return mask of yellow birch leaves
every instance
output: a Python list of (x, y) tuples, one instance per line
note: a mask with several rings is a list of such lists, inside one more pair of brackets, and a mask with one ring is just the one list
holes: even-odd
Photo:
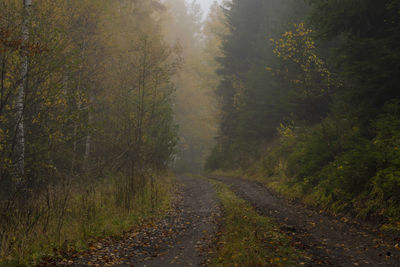
[[(294, 24), (294, 30), (285, 32), (279, 40), (270, 39), (274, 45), (273, 53), (285, 63), (290, 63), (295, 66), (298, 71), (296, 75), (289, 78), (293, 84), (302, 85), (305, 87), (303, 92), (305, 96), (315, 95), (323, 95), (328, 91), (331, 83), (331, 74), (327, 68), (325, 62), (317, 55), (315, 42), (312, 36), (313, 31), (305, 26), (303, 22), (299, 24)], [(289, 71), (286, 65), (283, 72), (288, 73)], [(274, 71), (271, 67), (267, 67), (266, 71)]]

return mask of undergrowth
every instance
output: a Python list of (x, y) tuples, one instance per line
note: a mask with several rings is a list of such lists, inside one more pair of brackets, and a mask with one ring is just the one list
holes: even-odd
[(309, 205), (316, 206), (334, 213), (346, 213), (364, 220), (371, 220), (381, 223), (383, 229), (388, 230), (400, 231), (400, 137), (399, 100), (394, 100), (386, 103), (381, 114), (365, 126), (351, 119), (344, 119), (339, 116), (329, 116), (320, 123), (311, 127), (297, 127), (293, 125), (281, 125), (278, 130), (279, 134), (278, 138), (268, 146), (260, 148), (261, 152), (252, 157), (248, 155), (247, 160), (248, 164), (244, 167), (232, 164), (227, 167), (215, 163), (219, 170), (209, 169), (215, 173), (245, 177), (257, 180), (289, 198), (299, 199)]
[(154, 183), (146, 182), (140, 191), (135, 193), (132, 202), (132, 207), (128, 209), (122, 207), (118, 203), (116, 196), (118, 189), (118, 179), (107, 179), (107, 182), (100, 182), (89, 188), (72, 187), (66, 195), (61, 188), (49, 188), (49, 199), (36, 199), (30, 208), (39, 215), (30, 231), (22, 231), (26, 228), (21, 218), (17, 218), (18, 213), (9, 214), (16, 217), (8, 219), (19, 223), (7, 225), (7, 236), (3, 235), (1, 251), (0, 266), (30, 266), (39, 264), (41, 259), (48, 257), (56, 257), (65, 252), (75, 252), (87, 249), (89, 243), (103, 237), (123, 235), (124, 231), (139, 227), (143, 224), (156, 220), (164, 215), (170, 207), (170, 201), (174, 179), (173, 175), (164, 175), (154, 179)]

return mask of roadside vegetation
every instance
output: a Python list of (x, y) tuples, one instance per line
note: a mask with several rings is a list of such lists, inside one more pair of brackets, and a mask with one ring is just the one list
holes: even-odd
[[(53, 261), (59, 258), (61, 260), (67, 255), (87, 250), (94, 241), (106, 237), (115, 237), (122, 236), (124, 232), (134, 229), (139, 229), (142, 225), (146, 225), (162, 218), (170, 208), (171, 198), (174, 193), (173, 186), (176, 182), (174, 176), (168, 174), (155, 178), (154, 184), (146, 183), (132, 201), (133, 209), (127, 210), (117, 204), (116, 197), (118, 193), (117, 180), (112, 178), (99, 182), (88, 191), (76, 184), (70, 186), (68, 196), (58, 189), (51, 189), (50, 206), (46, 199), (36, 200), (33, 204), (38, 210), (42, 210), (45, 214), (37, 217), (34, 225), (27, 231), (22, 231), (27, 228), (23, 221), (15, 225), (8, 225), (6, 229), (11, 237), (9, 250), (2, 252), (9, 254), (0, 262), (0, 266), (30, 266), (38, 264), (44, 259), (49, 258)], [(59, 198), (52, 194), (60, 194), (69, 200), (61, 203), (54, 202)]]
[[(217, 84), (215, 56), (219, 42), (209, 24), (206, 28), (200, 5), (183, 0), (123, 0), (119, 1), (109, 0), (0, 0), (0, 264), (29, 265), (36, 263), (41, 257), (84, 248), (89, 240), (102, 236), (117, 235), (130, 227), (136, 227), (143, 221), (161, 216), (168, 206), (173, 180), (168, 173), (171, 168), (183, 171), (199, 171), (212, 145), (216, 130), (216, 110), (213, 92)], [(221, 12), (215, 3), (211, 17)]]
[(57, 251), (83, 248), (89, 239), (107, 235), (114, 235), (163, 213), (167, 209), (172, 183), (167, 173), (173, 157), (178, 137), (173, 112), (174, 85), (172, 81), (181, 61), (177, 48), (165, 42), (161, 22), (165, 17), (165, 7), (157, 1), (125, 1), (91, 0), (53, 1), (47, 0), (23, 1), (5, 0), (0, 2), (0, 264), (33, 265), (43, 256), (50, 255)]
[(218, 235), (216, 253), (214, 257), (209, 261), (209, 266), (291, 266), (304, 265), (307, 261), (307, 256), (298, 250), (291, 246), (291, 238), (280, 231), (279, 227), (272, 219), (259, 215), (249, 203), (239, 198), (230, 190), (228, 186), (222, 183), (210, 180), (213, 185), (222, 204), (223, 210), (223, 215), (221, 231)]
[(222, 80), (216, 92), (220, 98), (221, 112), (220, 128), (217, 143), (207, 161), (206, 168), (210, 171), (234, 172), (262, 178), (273, 188), (288, 195), (336, 212), (349, 212), (361, 218), (379, 220), (386, 229), (399, 229), (400, 221), (400, 154), (399, 145), (400, 121), (398, 117), (400, 104), (398, 65), (400, 11), (398, 1), (393, 0), (379, 1), (326, 1), (320, 0), (306, 1), (284, 0), (253, 1), (235, 0), (224, 9), (225, 19), (231, 31), (222, 40), (219, 75)]
[[(385, 229), (400, 230), (400, 52), (400, 0), (357, 0), (349, 1), (327, 0), (234, 0), (215, 2), (205, 20), (197, 2), (185, 0), (0, 0), (0, 264), (33, 265), (43, 256), (56, 255), (63, 251), (84, 249), (90, 239), (117, 234), (146, 220), (158, 218), (168, 209), (174, 178), (168, 174), (171, 168), (181, 172), (201, 172), (204, 166), (210, 172), (231, 173), (256, 178), (283, 194), (335, 212), (349, 212), (361, 218), (379, 220)], [(235, 198), (222, 186), (216, 186), (226, 204), (227, 218), (233, 222), (221, 253), (245, 261), (248, 253), (258, 262), (265, 256), (275, 264), (272, 252), (262, 247), (264, 239), (286, 238), (272, 235), (274, 227), (266, 218), (257, 216), (246, 204)], [(240, 247), (245, 234), (250, 236), (254, 248)], [(296, 262), (294, 258), (278, 253), (281, 264)], [(252, 216), (235, 209), (236, 203)], [(272, 234), (265, 237), (258, 235), (261, 230)], [(246, 224), (250, 230), (236, 230)], [(235, 245), (242, 254), (234, 254)]]

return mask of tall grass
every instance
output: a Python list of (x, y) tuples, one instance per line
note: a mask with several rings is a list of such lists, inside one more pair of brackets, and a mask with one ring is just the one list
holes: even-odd
[[(156, 177), (141, 177), (141, 183), (132, 195), (128, 208), (119, 202), (119, 200), (123, 177), (117, 176), (109, 177), (96, 182), (91, 181), (85, 185), (81, 182), (67, 180), (56, 185), (48, 185), (45, 190), (31, 194), (28, 202), (24, 199), (10, 199), (1, 203), (0, 210), (1, 214), (0, 229), (0, 266), (27, 265), (36, 265), (41, 258), (53, 255), (57, 250), (72, 251), (85, 249), (87, 242), (100, 237), (120, 235), (125, 231), (138, 226), (145, 221), (153, 220), (161, 216), (169, 207), (173, 179), (173, 175), (164, 175)], [(132, 182), (135, 184), (139, 178), (135, 178)]]

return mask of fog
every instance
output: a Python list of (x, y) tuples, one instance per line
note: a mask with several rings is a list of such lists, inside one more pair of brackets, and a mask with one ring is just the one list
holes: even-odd
[(197, 2), (201, 7), (203, 11), (204, 15), (203, 17), (206, 18), (210, 8), (213, 3), (216, 2), (220, 4), (222, 0), (197, 0)]
[[(235, 0), (229, 1), (193, 0), (0, 0), (0, 265), (33, 266), (47, 260), (48, 265), (75, 262), (66, 254), (99, 249), (93, 240), (123, 235), (138, 236), (130, 230), (153, 224), (168, 214), (177, 215), (175, 201), (183, 199), (188, 193), (181, 194), (180, 189), (198, 184), (203, 186), (193, 196), (213, 196), (206, 203), (220, 203), (216, 199), (236, 195), (218, 183), (236, 183), (230, 178), (239, 176), (242, 184), (254, 179), (285, 197), (338, 214), (342, 212), (364, 220), (384, 223), (381, 228), (399, 232), (400, 210), (400, 91), (398, 87), (400, 83), (400, 8), (397, 0), (376, 1), (298, 0)], [(266, 236), (255, 234), (255, 244), (224, 258), (225, 249), (215, 251), (227, 266), (267, 266), (277, 259), (289, 266), (298, 266), (282, 255), (275, 255), (278, 250), (264, 251)], [(232, 218), (243, 218), (243, 225), (262, 216), (254, 210), (253, 219), (232, 213)], [(246, 262), (247, 248), (257, 248), (248, 255), (261, 262)], [(337, 265), (354, 265), (345, 254)], [(247, 237), (242, 237), (238, 245), (247, 244)], [(198, 182), (196, 174), (209, 177)], [(151, 252), (149, 259), (163, 254)], [(180, 223), (190, 228), (187, 218)], [(203, 200), (190, 199), (193, 205)], [(392, 252), (385, 251), (388, 261)], [(123, 259), (112, 262), (122, 265)], [(208, 181), (218, 176), (220, 181)], [(312, 244), (303, 247), (319, 247)]]

